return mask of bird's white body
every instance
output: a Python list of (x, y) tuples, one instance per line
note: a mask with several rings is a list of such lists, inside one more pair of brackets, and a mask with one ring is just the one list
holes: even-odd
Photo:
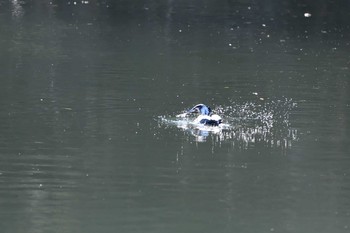
[(219, 115), (215, 114), (214, 114), (210, 116), (206, 115), (200, 115), (192, 122), (195, 124), (202, 124), (202, 122), (206, 122), (210, 121), (221, 122), (221, 117)]

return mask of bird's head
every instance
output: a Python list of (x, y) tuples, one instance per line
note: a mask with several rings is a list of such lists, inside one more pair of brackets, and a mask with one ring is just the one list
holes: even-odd
[(187, 112), (190, 113), (200, 113), (202, 115), (210, 115), (211, 111), (211, 109), (205, 105), (203, 104), (198, 104), (196, 105)]

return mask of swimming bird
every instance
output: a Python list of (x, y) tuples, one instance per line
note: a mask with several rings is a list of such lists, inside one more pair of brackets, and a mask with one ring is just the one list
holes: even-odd
[(222, 122), (222, 120), (220, 116), (216, 114), (212, 114), (211, 108), (203, 104), (198, 104), (196, 105), (186, 112), (182, 114), (176, 115), (179, 117), (184, 117), (188, 114), (193, 113), (197, 113), (201, 114), (192, 122), (196, 124), (201, 124), (211, 126), (219, 126)]

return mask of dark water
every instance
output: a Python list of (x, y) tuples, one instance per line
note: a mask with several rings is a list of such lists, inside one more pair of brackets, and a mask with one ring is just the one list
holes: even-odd
[[(349, 71), (350, 61), (350, 4), (346, 1), (244, 1), (79, 1), (39, 1), (0, 0), (0, 232), (278, 232), (348, 232), (350, 227), (350, 121)], [(211, 132), (204, 135), (160, 120), (160, 116), (169, 119), (198, 103), (210, 104), (232, 128), (218, 134)]]

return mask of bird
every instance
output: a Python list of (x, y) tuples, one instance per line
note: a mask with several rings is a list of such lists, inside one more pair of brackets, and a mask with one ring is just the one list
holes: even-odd
[(195, 124), (200, 124), (208, 126), (219, 126), (222, 122), (222, 120), (220, 116), (216, 114), (212, 114), (212, 110), (207, 106), (204, 104), (198, 104), (196, 105), (186, 112), (182, 114), (176, 115), (179, 117), (184, 117), (188, 114), (195, 113), (199, 113), (200, 115), (192, 122)]

